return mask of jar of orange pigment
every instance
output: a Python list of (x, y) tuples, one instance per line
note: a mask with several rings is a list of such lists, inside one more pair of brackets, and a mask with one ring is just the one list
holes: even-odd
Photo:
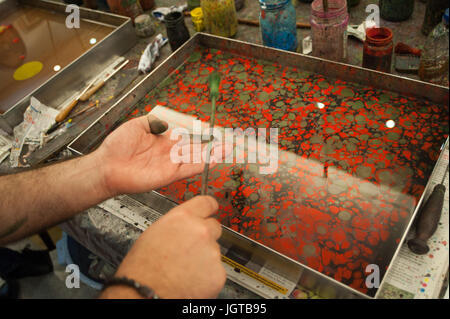
[(364, 43), (363, 56), (363, 67), (387, 73), (391, 72), (391, 67), (393, 48), (393, 35), (392, 31), (388, 28), (385, 27), (375, 28), (366, 29), (366, 39)]

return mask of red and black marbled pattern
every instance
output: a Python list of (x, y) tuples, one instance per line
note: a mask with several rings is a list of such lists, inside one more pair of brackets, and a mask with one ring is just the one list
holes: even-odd
[[(142, 100), (130, 117), (146, 113), (158, 103), (195, 116), (204, 121), (209, 121), (208, 76), (213, 69), (217, 69), (223, 74), (216, 124), (223, 127), (258, 128), (279, 127), (279, 167), (276, 173), (269, 175), (260, 175), (256, 164), (220, 164), (211, 170), (209, 192), (219, 200), (221, 207), (217, 217), (222, 224), (344, 283), (371, 296), (376, 292), (365, 287), (365, 265), (377, 263), (383, 275), (391, 259), (436, 161), (440, 147), (448, 133), (448, 115), (447, 106), (436, 105), (431, 102), (338, 80), (288, 67), (214, 50), (205, 49), (194, 53), (188, 61)], [(165, 187), (159, 191), (180, 203), (199, 194), (202, 179), (198, 176)], [(388, 120), (395, 121), (395, 127), (389, 128), (385, 125)], [(318, 103), (323, 103), (324, 108), (318, 108)]]

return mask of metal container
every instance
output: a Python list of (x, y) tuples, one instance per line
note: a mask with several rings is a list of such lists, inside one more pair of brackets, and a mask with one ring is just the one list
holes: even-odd
[[(115, 60), (129, 50), (138, 41), (130, 18), (84, 8), (80, 8), (80, 20), (87, 20), (92, 23), (109, 26), (114, 28), (112, 32), (102, 40), (98, 42), (83, 54), (74, 60), (44, 83), (35, 87), (32, 92), (15, 104), (10, 107), (4, 114), (0, 115), (0, 128), (11, 134), (14, 127), (23, 121), (23, 114), (25, 110), (29, 105), (30, 96), (33, 96), (46, 105), (57, 109), (61, 108), (61, 104), (70, 98), (77, 92), (81, 91), (85, 85)], [(35, 1), (27, 0), (8, 0), (0, 4), (0, 13), (7, 14), (19, 6), (23, 5), (35, 7), (66, 16), (66, 5), (62, 3), (44, 0)]]
[[(220, 54), (224, 52), (269, 63), (277, 63), (285, 67), (295, 67), (305, 71), (321, 74), (327, 77), (352, 82), (382, 90), (389, 90), (401, 95), (424, 99), (434, 103), (448, 105), (448, 88), (362, 68), (262, 46), (201, 33), (197, 34), (177, 50), (167, 59), (118, 101), (69, 145), (69, 149), (76, 154), (86, 154), (96, 148), (108, 134), (112, 130), (135, 108), (137, 103), (147, 94), (170, 76), (180, 71), (180, 66), (191, 58), (193, 53), (206, 49), (219, 50)], [(219, 241), (222, 247), (236, 247), (251, 259), (255, 258), (276, 265), (275, 269), (287, 278), (295, 280), (303, 287), (327, 298), (369, 298), (376, 297), (379, 290), (373, 289), (368, 293), (363, 293), (340, 281), (328, 276), (298, 260), (287, 256), (279, 251), (234, 230), (229, 227), (223, 226), (223, 235)], [(427, 190), (431, 186), (428, 181), (420, 198), (411, 208), (410, 213), (402, 224), (398, 241), (389, 244), (389, 254), (385, 256), (384, 251), (379, 251), (386, 264), (386, 269), (389, 269), (403, 242)], [(163, 214), (176, 205), (175, 201), (155, 192), (130, 196), (154, 210)], [(381, 276), (381, 287), (384, 282)], [(399, 200), (403, 200), (400, 194)]]

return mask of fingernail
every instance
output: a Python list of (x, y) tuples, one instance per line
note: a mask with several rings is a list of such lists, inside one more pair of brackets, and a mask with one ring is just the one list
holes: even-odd
[(151, 133), (156, 135), (164, 133), (168, 128), (168, 124), (167, 123), (160, 120), (154, 120), (150, 122), (150, 131)]

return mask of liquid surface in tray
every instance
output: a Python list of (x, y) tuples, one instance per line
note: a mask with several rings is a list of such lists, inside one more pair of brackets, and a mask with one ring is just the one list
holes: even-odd
[[(80, 28), (67, 28), (65, 23), (67, 15), (38, 8), (26, 6), (22, 6), (0, 21), (0, 111), (4, 112), (41, 85), (51, 77), (84, 53), (114, 30), (114, 28), (86, 21), (80, 19)], [(30, 78), (26, 77), (36, 74)]]
[[(210, 170), (209, 193), (217, 198), (221, 205), (217, 217), (222, 224), (283, 254), (364, 293), (373, 296), (376, 291), (365, 287), (366, 265), (377, 264), (383, 277), (430, 175), (448, 131), (449, 114), (446, 107), (422, 100), (326, 77), (279, 64), (233, 55), (212, 49), (204, 49), (194, 52), (187, 61), (141, 101), (130, 117), (148, 113), (157, 103), (209, 122), (210, 110), (207, 81), (212, 69), (218, 69), (223, 77), (217, 106), (216, 124), (225, 128), (279, 128), (278, 171), (268, 175), (261, 174), (257, 164), (220, 164)], [(163, 188), (158, 191), (179, 203), (200, 194), (201, 177), (197, 176)]]

